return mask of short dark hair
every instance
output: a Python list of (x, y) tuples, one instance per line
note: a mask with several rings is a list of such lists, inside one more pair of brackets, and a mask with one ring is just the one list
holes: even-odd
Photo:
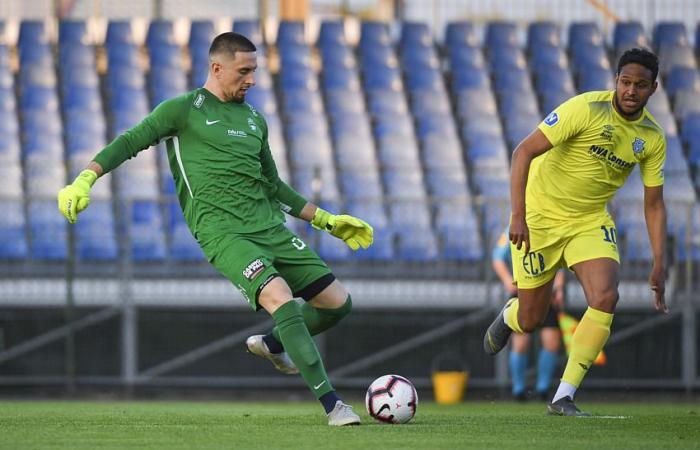
[(631, 63), (638, 63), (652, 72), (652, 81), (656, 81), (659, 70), (659, 61), (657, 56), (649, 50), (644, 48), (633, 48), (625, 51), (621, 56), (618, 62), (617, 71), (618, 76), (624, 66)]
[(256, 47), (249, 39), (242, 35), (234, 32), (225, 32), (215, 37), (209, 49), (209, 55), (210, 59), (214, 54), (224, 52), (229, 54), (235, 57), (235, 53), (240, 51), (245, 52), (256, 52)]

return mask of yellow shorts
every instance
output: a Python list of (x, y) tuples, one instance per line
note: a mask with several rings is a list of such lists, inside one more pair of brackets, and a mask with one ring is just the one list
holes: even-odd
[(614, 222), (610, 216), (603, 216), (590, 222), (543, 229), (529, 228), (531, 250), (526, 255), (524, 246), (519, 250), (511, 243), (514, 279), (519, 289), (530, 289), (542, 286), (554, 278), (557, 270), (564, 267), (569, 268), (580, 262), (600, 258), (610, 258), (620, 262), (617, 244), (617, 234)]

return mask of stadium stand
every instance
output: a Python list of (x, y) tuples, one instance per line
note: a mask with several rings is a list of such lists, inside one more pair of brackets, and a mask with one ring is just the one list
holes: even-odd
[[(280, 21), (274, 45), (267, 45), (258, 20), (235, 20), (232, 29), (248, 36), (260, 50), (257, 86), (248, 95), (248, 101), (267, 118), (270, 144), (281, 176), (309, 198), (335, 210), (343, 209), (364, 218), (375, 227), (376, 245), (356, 256), (366, 261), (449, 262), (467, 263), (481, 260), (507, 222), (509, 154), (549, 111), (578, 92), (613, 88), (613, 63), (626, 47), (652, 44), (661, 58), (660, 88), (647, 106), (668, 134), (667, 199), (673, 212), (668, 227), (676, 242), (676, 257), (687, 258), (682, 239), (690, 222), (694, 236), (700, 231), (696, 191), (700, 183), (700, 77), (695, 55), (683, 23), (663, 22), (646, 31), (639, 22), (619, 22), (615, 27), (608, 43), (596, 23), (574, 23), (564, 30), (553, 22), (534, 22), (521, 31), (514, 22), (488, 22), (481, 42), (471, 21), (449, 22), (440, 41), (425, 22), (404, 22), (394, 30), (385, 22), (361, 21), (358, 46), (350, 45), (342, 20), (324, 20), (312, 44), (304, 22)], [(54, 43), (42, 21), (22, 21), (17, 42), (0, 45), (0, 175), (5, 181), (0, 259), (62, 261), (67, 255), (67, 230), (49, 199), (107, 142), (133, 125), (164, 100), (202, 85), (207, 78), (208, 48), (215, 31), (214, 21), (193, 20), (186, 46), (176, 42), (172, 20), (151, 21), (143, 45), (134, 42), (130, 21), (109, 21), (103, 44), (90, 41), (84, 20), (61, 20)], [(180, 214), (162, 143), (129, 162), (93, 191), (93, 204), (79, 221), (78, 259), (89, 261), (115, 260), (121, 253), (118, 243), (129, 242), (128, 253), (135, 262), (192, 262), (203, 257)], [(631, 260), (649, 261), (651, 255), (643, 237), (642, 186), (636, 171), (613, 202), (626, 254)], [(341, 261), (350, 254), (343, 244), (322, 235), (315, 244), (324, 260)], [(290, 226), (303, 234), (308, 230), (291, 218)], [(11, 61), (17, 53), (16, 78)]]

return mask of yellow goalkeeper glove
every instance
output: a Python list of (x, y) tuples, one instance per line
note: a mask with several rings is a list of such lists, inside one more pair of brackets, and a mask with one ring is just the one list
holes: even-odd
[(90, 202), (90, 191), (97, 178), (97, 174), (92, 170), (86, 169), (81, 172), (71, 184), (66, 186), (58, 192), (58, 209), (68, 220), (72, 224), (76, 223), (78, 214), (86, 208)]
[(333, 236), (343, 240), (352, 250), (356, 250), (360, 248), (367, 249), (373, 242), (373, 229), (369, 224), (358, 218), (348, 215), (334, 215), (326, 211), (318, 206), (311, 223), (314, 228), (324, 230)]

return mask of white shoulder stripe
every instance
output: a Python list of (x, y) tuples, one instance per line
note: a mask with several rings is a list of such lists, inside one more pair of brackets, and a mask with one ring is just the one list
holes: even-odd
[(184, 168), (181, 156), (179, 141), (179, 139), (176, 135), (172, 139), (175, 153), (179, 168), (184, 180), (188, 190), (190, 197), (193, 198), (193, 193), (186, 174)]

